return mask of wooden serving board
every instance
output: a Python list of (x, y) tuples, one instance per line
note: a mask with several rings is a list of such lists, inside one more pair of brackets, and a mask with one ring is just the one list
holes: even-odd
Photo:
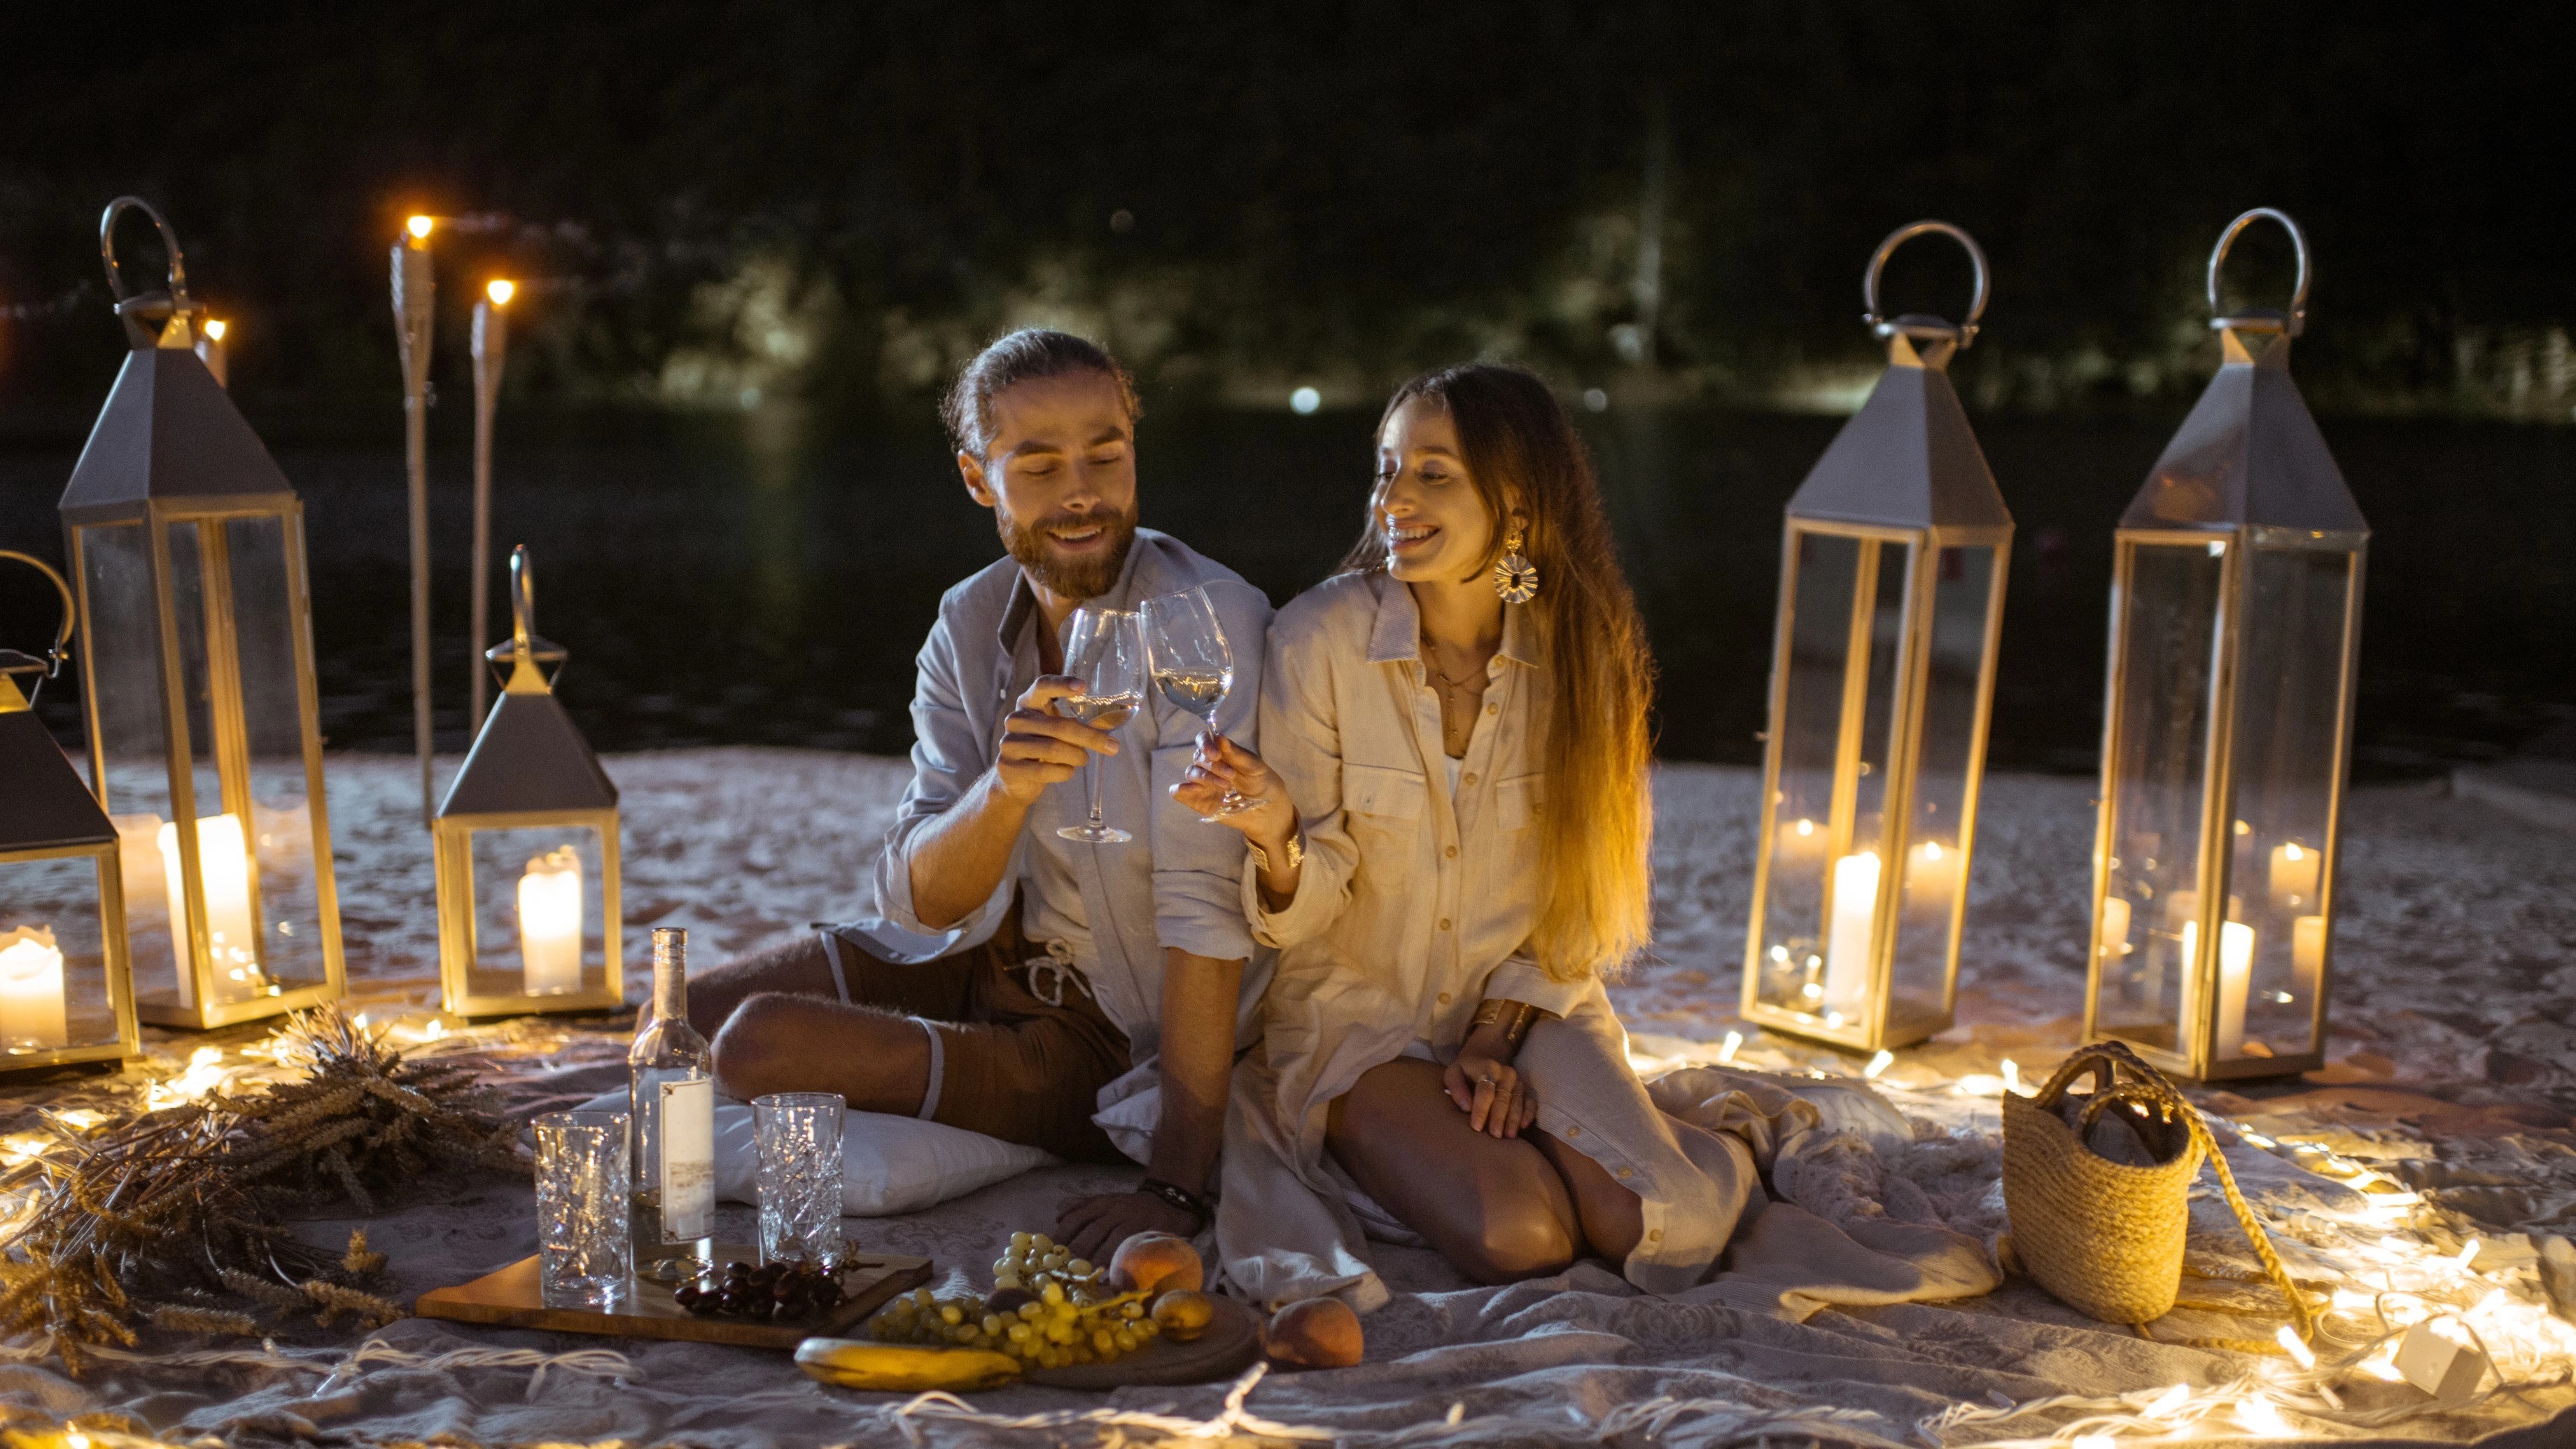
[[(927, 1282), (932, 1273), (929, 1259), (855, 1253), (839, 1272), (846, 1299), (828, 1313), (802, 1322), (757, 1322), (729, 1317), (692, 1315), (672, 1298), (676, 1285), (630, 1278), (627, 1290), (609, 1308), (548, 1307), (542, 1298), (539, 1257), (531, 1257), (464, 1284), (433, 1290), (420, 1296), (413, 1307), (417, 1316), (557, 1331), (707, 1342), (792, 1350), (808, 1336), (841, 1336), (897, 1294)], [(715, 1262), (760, 1261), (756, 1247), (722, 1242), (715, 1247)]]
[(1032, 1368), (1025, 1371), (1021, 1381), (1034, 1385), (1079, 1390), (1104, 1391), (1126, 1386), (1196, 1384), (1231, 1378), (1250, 1366), (1260, 1354), (1258, 1319), (1246, 1305), (1222, 1295), (1210, 1295), (1214, 1311), (1210, 1324), (1196, 1340), (1185, 1343), (1158, 1336), (1145, 1347), (1109, 1363), (1078, 1364), (1055, 1369)]

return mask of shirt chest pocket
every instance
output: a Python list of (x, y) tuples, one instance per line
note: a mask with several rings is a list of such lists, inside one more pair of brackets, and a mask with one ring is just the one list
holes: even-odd
[(1426, 778), (1418, 772), (1346, 762), (1342, 767), (1343, 803), (1350, 826), (1355, 829), (1371, 829), (1391, 835), (1409, 835), (1418, 829), (1426, 804)]
[(1542, 811), (1544, 791), (1544, 777), (1538, 772), (1498, 781), (1495, 787), (1496, 822), (1500, 829), (1508, 831), (1520, 830), (1536, 823)]

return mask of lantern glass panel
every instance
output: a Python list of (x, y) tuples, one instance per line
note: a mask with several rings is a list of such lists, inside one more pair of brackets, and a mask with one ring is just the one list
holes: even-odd
[(474, 939), (467, 986), (474, 998), (601, 993), (607, 989), (603, 887), (606, 880), (600, 830), (585, 826), (476, 829), (469, 836)]
[(1872, 975), (1872, 941), (1885, 820), (1888, 746), (1896, 702), (1910, 544), (1801, 530), (1793, 532), (1792, 583), (1770, 866), (1764, 889), (1764, 941), (1755, 999), (1768, 1006), (1815, 1015), (1834, 1025), (1867, 1009)]
[(2326, 860), (2340, 772), (2346, 626), (2356, 556), (2341, 550), (2265, 546), (2258, 541), (2246, 555), (2246, 604), (2234, 704), (2231, 919), (2251, 930), (2242, 976), (2230, 979), (2222, 956), (2216, 1059), (2302, 1055), (2316, 1050), (2317, 1008), (2327, 955)]
[(1969, 793), (1979, 759), (1978, 719), (1988, 620), (1994, 585), (1995, 549), (1981, 546), (1940, 548), (1935, 555), (1923, 704), (1890, 980), (1889, 1021), (1899, 1031), (1946, 1025), (1949, 1012), (1950, 954), (1964, 897)]
[(149, 532), (140, 523), (82, 527), (77, 534), (87, 628), (86, 683), (94, 726), (94, 758), (104, 777), (93, 781), (119, 835), (131, 967), (138, 999), (188, 1000), (192, 993), (184, 932), (174, 930), (175, 873), (166, 878), (159, 831), (176, 816), (170, 798), (168, 734), (164, 715), (160, 617), (151, 569)]
[(250, 845), (256, 868), (263, 927), (259, 949), (262, 969), (269, 980), (288, 989), (325, 983), (329, 973), (323, 943), (320, 881), (314, 863), (314, 823), (304, 751), (302, 700), (296, 660), (296, 618), (291, 587), (297, 571), (288, 551), (288, 520), (275, 514), (208, 522), (200, 527), (219, 531), (227, 558), (240, 690), (240, 730), (246, 747), (242, 773), (253, 828)]
[(2180, 1053), (2199, 927), (2201, 845), (2216, 655), (2227, 560), (2224, 540), (2170, 543), (2124, 541), (2127, 593), (2121, 604), (2111, 809), (2098, 947), (2102, 957), (2095, 1009), (2099, 1031)]
[(63, 1048), (115, 1043), (121, 1034), (110, 990), (103, 867), (97, 855), (0, 862), (0, 1068), (10, 1059)]

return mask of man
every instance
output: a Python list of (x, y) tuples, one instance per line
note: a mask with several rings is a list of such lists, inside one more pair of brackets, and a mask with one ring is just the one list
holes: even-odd
[[(1203, 1230), (1234, 1055), (1250, 1038), (1267, 967), (1247, 974), (1252, 945), (1239, 900), (1244, 851), (1234, 832), (1206, 825), (1168, 795), (1189, 764), (1200, 722), (1148, 690), (1147, 704), (1124, 727), (1106, 731), (1056, 713), (1051, 704), (1084, 688), (1063, 672), (1062, 638), (1078, 605), (1131, 609), (1157, 594), (1204, 587), (1228, 636), (1237, 671), (1217, 724), (1237, 740), (1252, 741), (1269, 604), (1255, 588), (1170, 537), (1137, 527), (1133, 388), (1121, 366), (1091, 342), (1031, 328), (996, 340), (962, 372), (944, 407), (966, 491), (993, 514), (1008, 556), (949, 590), (917, 663), (915, 772), (876, 870), (880, 920), (840, 926), (726, 966), (690, 983), (692, 1020), (712, 1038), (719, 1086), (740, 1099), (777, 1091), (833, 1091), (861, 1110), (913, 1114), (1089, 1161), (1117, 1158), (1105, 1121), (1150, 1171), (1140, 1189), (1067, 1204), (1058, 1234), (1078, 1255), (1103, 1260), (1132, 1232)], [(1088, 819), (1079, 771), (1097, 769), (1105, 820), (1135, 833), (1131, 843), (1091, 845), (1057, 834)]]

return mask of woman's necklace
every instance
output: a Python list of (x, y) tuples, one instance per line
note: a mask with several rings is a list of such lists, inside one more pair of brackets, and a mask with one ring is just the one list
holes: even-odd
[(1440, 669), (1427, 648), (1421, 655), (1427, 671), (1441, 689), (1443, 750), (1453, 758), (1463, 756), (1472, 735), (1476, 703), (1480, 701), (1487, 687), (1487, 679), (1473, 676), (1467, 680), (1454, 679)]

